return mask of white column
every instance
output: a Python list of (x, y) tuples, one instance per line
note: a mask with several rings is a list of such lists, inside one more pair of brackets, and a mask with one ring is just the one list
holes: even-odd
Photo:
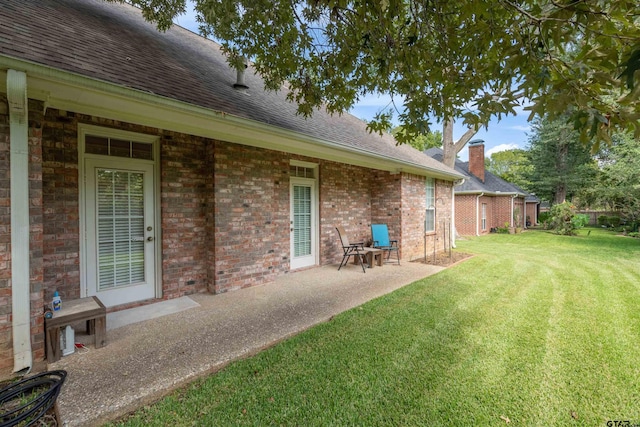
[(30, 276), (29, 251), (30, 235), (29, 231), (28, 130), (28, 108), (26, 84), (27, 78), (24, 72), (9, 69), (7, 73), (7, 94), (10, 118), (10, 154), (11, 228), (11, 259), (12, 315), (14, 366), (14, 373), (26, 369), (30, 370), (32, 366), (32, 358), (30, 316)]

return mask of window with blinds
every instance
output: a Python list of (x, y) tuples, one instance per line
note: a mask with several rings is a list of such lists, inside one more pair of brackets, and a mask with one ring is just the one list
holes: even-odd
[(311, 253), (312, 222), (311, 213), (312, 204), (311, 195), (311, 187), (307, 186), (300, 186), (294, 185), (293, 189), (294, 193), (293, 207), (294, 249), (294, 257), (310, 255)]
[(426, 207), (425, 230), (427, 232), (431, 232), (435, 231), (435, 178), (426, 178)]
[(145, 281), (144, 272), (144, 176), (143, 172), (113, 170), (97, 168), (96, 172), (97, 192), (97, 211), (98, 271), (98, 289), (102, 291)]

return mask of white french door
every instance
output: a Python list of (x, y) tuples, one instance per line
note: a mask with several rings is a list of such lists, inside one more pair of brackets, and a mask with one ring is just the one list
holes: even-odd
[(103, 158), (86, 158), (84, 171), (86, 182), (84, 191), (86, 235), (86, 287), (88, 296), (97, 295), (106, 306), (112, 306), (147, 299), (155, 297), (155, 259), (156, 243), (154, 195), (154, 167), (152, 163), (125, 159)]
[(291, 255), (290, 254), (291, 261), (290, 265), (291, 269), (295, 269), (312, 266), (317, 264), (317, 222), (316, 213), (317, 207), (316, 184), (315, 179), (298, 178), (292, 177), (290, 187), (291, 218), (290, 222)]

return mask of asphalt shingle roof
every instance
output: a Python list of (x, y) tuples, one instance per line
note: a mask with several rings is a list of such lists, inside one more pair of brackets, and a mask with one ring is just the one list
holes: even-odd
[[(464, 183), (454, 188), (456, 193), (504, 193), (517, 193), (526, 197), (526, 202), (532, 202), (539, 201), (536, 197), (516, 186), (495, 175), (489, 171), (485, 170), (485, 181), (483, 182), (469, 171), (469, 163), (456, 159), (454, 169), (464, 175), (465, 179)], [(425, 155), (441, 162), (443, 158), (443, 151), (439, 148), (431, 148), (424, 151)]]
[(105, 2), (101, 0), (3, 0), (0, 9), (0, 55), (24, 60), (137, 90), (181, 101), (215, 111), (260, 122), (315, 138), (321, 141), (376, 153), (400, 161), (410, 163), (456, 177), (454, 171), (407, 145), (396, 146), (394, 138), (387, 134), (380, 136), (368, 132), (364, 122), (349, 114), (330, 115), (324, 111), (317, 111), (309, 120), (296, 114), (296, 106), (286, 100), (286, 89), (276, 92), (265, 92), (262, 79), (249, 68), (245, 74), (245, 82), (250, 88), (244, 92), (233, 89), (237, 73), (227, 65), (220, 45), (176, 25), (163, 33), (144, 20), (139, 10), (127, 4)]

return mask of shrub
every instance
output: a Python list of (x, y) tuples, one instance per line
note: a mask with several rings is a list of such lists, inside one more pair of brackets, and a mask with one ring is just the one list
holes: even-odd
[[(566, 235), (576, 235), (575, 231), (583, 226), (582, 224), (583, 218), (576, 219), (575, 211), (575, 207), (567, 202), (554, 205), (550, 211), (551, 217), (550, 226), (557, 234)], [(588, 224), (588, 215), (586, 221)]]
[(551, 215), (550, 212), (541, 212), (538, 217), (538, 221), (541, 223), (547, 223), (549, 220)]
[(608, 217), (605, 215), (599, 215), (597, 219), (597, 223), (599, 226), (603, 226), (605, 227), (609, 225), (608, 221)]
[(575, 229), (579, 229), (584, 227), (588, 224), (590, 219), (589, 215), (585, 214), (577, 214), (572, 218), (572, 222), (573, 224)]
[(613, 228), (619, 227), (621, 222), (621, 218), (618, 216), (610, 216), (608, 217), (607, 218), (609, 227), (615, 227)]

